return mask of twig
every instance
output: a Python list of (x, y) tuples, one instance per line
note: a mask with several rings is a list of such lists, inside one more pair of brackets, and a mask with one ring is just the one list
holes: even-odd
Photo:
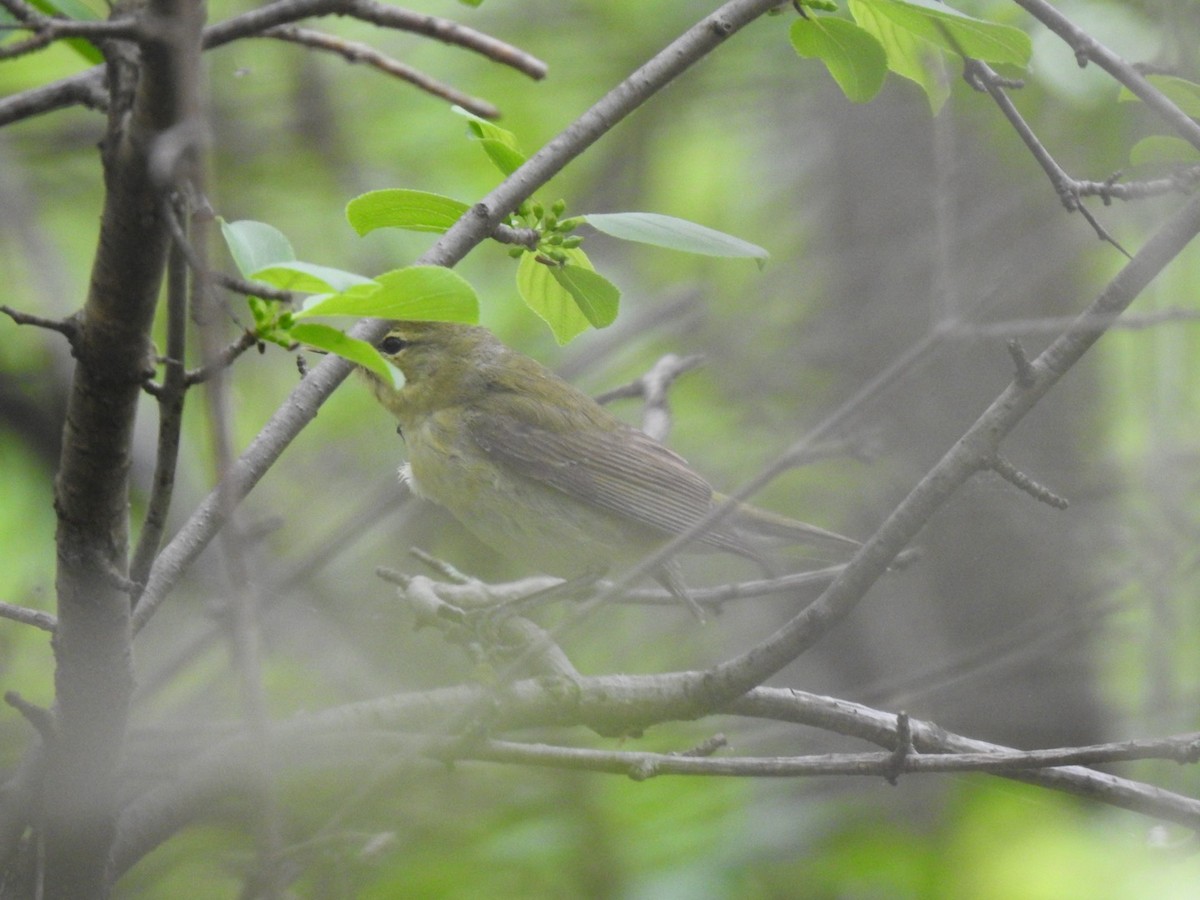
[(1106, 205), (1114, 199), (1125, 200), (1138, 200), (1173, 193), (1189, 193), (1200, 181), (1200, 165), (1180, 166), (1169, 175), (1161, 178), (1126, 182), (1118, 182), (1119, 172), (1102, 182), (1076, 180), (1075, 185), (1078, 196), (1099, 196)]
[(1114, 246), (1129, 259), (1130, 254), (1109, 234), (1080, 200), (1077, 182), (1066, 173), (1041, 142), (1002, 88), (1003, 81), (989, 66), (978, 60), (967, 58), (964, 65), (964, 76), (969, 84), (987, 93), (992, 99), (1046, 174), (1064, 206), (1068, 211), (1080, 213), (1089, 223), (1100, 238)]
[(886, 569), (896, 553), (906, 546), (930, 517), (997, 452), (1001, 441), (1105, 332), (1105, 327), (1086, 324), (1121, 314), (1170, 261), (1174, 259), (1200, 231), (1200, 197), (1194, 198), (1158, 229), (1129, 263), (1114, 277), (1090, 306), (1035, 359), (1036, 383), (1029, 387), (1009, 385), (890, 515), (823, 595), (767, 640), (710, 670), (707, 684), (714, 689), (714, 698), (738, 696), (791, 662), (852, 609)]
[(668, 394), (670, 388), (678, 377), (702, 364), (704, 358), (699, 355), (679, 356), (673, 353), (664, 355), (645, 374), (626, 385), (605, 392), (596, 398), (597, 402), (604, 404), (616, 399), (638, 397), (644, 399), (644, 408), (642, 420), (642, 431), (660, 441), (664, 441), (670, 431), (671, 423)]
[(28, 313), (22, 312), (5, 305), (0, 305), (0, 311), (7, 315), (18, 325), (29, 325), (57, 332), (65, 336), (71, 344), (75, 343), (78, 333), (78, 324), (74, 316), (61, 319), (51, 319)]
[(272, 27), (322, 15), (348, 15), (380, 26), (419, 34), (478, 53), (498, 63), (511, 67), (535, 79), (543, 78), (548, 70), (545, 63), (509, 44), (453, 21), (367, 0), (278, 0), (259, 8), (205, 28), (204, 47), (210, 49), (239, 38), (254, 37)]
[(1019, 470), (1011, 463), (998, 454), (994, 454), (986, 462), (986, 466), (1002, 478), (1032, 497), (1055, 508), (1062, 510), (1068, 508), (1070, 504), (1068, 500), (1056, 494), (1027, 475)]
[(238, 338), (219, 352), (214, 359), (197, 368), (188, 370), (185, 377), (185, 382), (189, 387), (209, 380), (217, 372), (226, 368), (245, 351), (259, 344), (259, 337), (251, 330), (245, 328)]
[(0, 99), (0, 127), (31, 117), (76, 105), (103, 112), (108, 109), (109, 97), (104, 85), (103, 67), (97, 66), (87, 71), (58, 81), (51, 84), (34, 88)]
[(406, 64), (387, 56), (366, 44), (341, 38), (337, 36), (293, 25), (279, 25), (260, 33), (262, 37), (273, 38), (335, 53), (352, 63), (362, 63), (408, 83), (427, 93), (458, 105), (483, 118), (490, 119), (499, 118), (500, 112), (496, 107), (484, 100), (470, 96)]
[(58, 625), (54, 616), (45, 612), (0, 601), (0, 617), (32, 626), (48, 632), (53, 633)]
[(89, 21), (48, 16), (23, 0), (0, 0), (0, 5), (9, 11), (17, 23), (4, 26), (4, 30), (22, 29), (32, 31), (33, 35), (22, 41), (0, 47), (0, 60), (14, 58), (43, 48), (60, 39), (81, 37), (95, 40), (120, 39), (136, 40), (141, 36), (139, 23), (131, 18)]
[(189, 263), (185, 255), (190, 251), (187, 235), (180, 220), (184, 212), (182, 198), (177, 198), (176, 202), (164, 198), (164, 215), (173, 237), (167, 264), (167, 334), (163, 381), (157, 396), (159, 411), (159, 424), (154, 476), (140, 534), (130, 565), (130, 578), (135, 584), (143, 585), (160, 546), (174, 490), (185, 395), (188, 387), (184, 363), (186, 347)]
[(1136, 66), (1123, 59), (1072, 23), (1046, 0), (1014, 0), (1022, 7), (1072, 47), (1081, 66), (1093, 61), (1161, 116), (1171, 127), (1195, 147), (1200, 150), (1200, 124), (1187, 115), (1172, 101), (1148, 81)]

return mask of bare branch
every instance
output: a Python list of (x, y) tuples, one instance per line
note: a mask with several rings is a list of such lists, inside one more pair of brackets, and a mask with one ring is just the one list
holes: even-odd
[(1172, 128), (1195, 147), (1200, 150), (1200, 124), (1186, 114), (1172, 101), (1149, 82), (1138, 68), (1110, 50), (1071, 22), (1046, 0), (1014, 0), (1022, 7), (1066, 42), (1074, 50), (1081, 67), (1089, 61), (1093, 61), (1161, 116)]
[[(501, 694), (480, 685), (459, 686), (368, 700), (301, 716), (275, 727), (279, 766), (361, 770), (370, 757), (449, 760), (468, 759), (609, 771), (634, 777), (665, 773), (773, 777), (806, 777), (849, 774), (886, 776), (897, 769), (895, 748), (903, 741), (896, 714), (792, 689), (757, 688), (730, 701), (719, 713), (812, 726), (875, 743), (886, 752), (756, 759), (581, 749), (474, 738), (464, 741), (460, 732), (447, 732), (446, 721), (463, 723), (472, 710), (487, 709), (489, 734), (547, 726), (586, 725), (603, 734), (629, 734), (651, 722), (692, 718), (696, 708), (691, 696), (703, 688), (706, 672), (683, 672), (652, 676), (573, 677), (567, 690), (555, 679), (528, 679), (508, 685)], [(1081, 766), (1149, 758), (1194, 762), (1200, 750), (1200, 735), (1191, 733), (1163, 739), (1025, 752), (956, 735), (930, 722), (910, 718), (911, 749), (903, 755), (903, 772), (975, 771), (992, 773), (1196, 829), (1200, 826), (1200, 800)], [(245, 735), (230, 738), (189, 762), (181, 776), (139, 797), (125, 811), (116, 852), (121, 872), (179, 828), (197, 805), (243, 789), (255, 752)]]
[(48, 613), (0, 601), (0, 617), (25, 624), (53, 633), (57, 625), (55, 617)]
[(1062, 169), (1018, 111), (1003, 89), (1004, 80), (983, 62), (968, 58), (965, 63), (964, 74), (968, 82), (989, 95), (1016, 132), (1046, 174), (1064, 206), (1068, 211), (1080, 213), (1089, 223), (1100, 238), (1116, 247), (1127, 259), (1131, 255), (1109, 234), (1080, 200), (1079, 184)]
[(293, 25), (281, 25), (263, 31), (261, 37), (273, 38), (335, 53), (352, 63), (362, 63), (406, 82), (427, 93), (458, 105), (483, 118), (494, 119), (499, 117), (500, 111), (487, 101), (470, 96), (406, 64), (387, 56), (364, 43), (344, 39), (337, 36)]
[(476, 52), (496, 62), (513, 68), (535, 79), (543, 78), (547, 70), (545, 63), (511, 45), (453, 21), (367, 0), (278, 0), (265, 6), (236, 16), (206, 28), (204, 36), (204, 47), (210, 49), (239, 38), (254, 37), (273, 27), (316, 16), (329, 15), (348, 15), (383, 27), (415, 33)]
[(1035, 382), (1026, 388), (1012, 383), (990, 406), (900, 504), (824, 594), (770, 638), (748, 652), (720, 664), (708, 673), (717, 698), (732, 698), (761, 683), (809, 647), (835, 622), (845, 616), (939, 507), (998, 452), (999, 443), (1105, 332), (1108, 326), (1089, 324), (1120, 315), (1156, 275), (1200, 232), (1200, 198), (1193, 198), (1155, 233), (1131, 261), (1113, 278), (1095, 301), (1032, 364)]
[(103, 82), (103, 67), (98, 66), (87, 71), (55, 82), (51, 84), (34, 88), (0, 99), (0, 127), (31, 117), (76, 105), (103, 112), (108, 109), (109, 98)]

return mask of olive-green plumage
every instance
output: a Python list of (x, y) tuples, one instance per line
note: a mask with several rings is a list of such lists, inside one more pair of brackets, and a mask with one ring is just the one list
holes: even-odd
[[(482, 327), (432, 322), (397, 322), (376, 346), (403, 373), (407, 382), (399, 391), (363, 370), (379, 401), (396, 416), (409, 453), (408, 476), (416, 493), (445, 507), (484, 542), (517, 561), (546, 574), (570, 577), (604, 568), (630, 566), (670, 538), (689, 528), (724, 499), (678, 455), (631, 426), (535, 361), (510, 349)], [(762, 542), (807, 544), (844, 550), (859, 547), (858, 541), (741, 503), (735, 512), (694, 542), (692, 548), (729, 552), (756, 559)], [(684, 597), (674, 563), (659, 578)]]

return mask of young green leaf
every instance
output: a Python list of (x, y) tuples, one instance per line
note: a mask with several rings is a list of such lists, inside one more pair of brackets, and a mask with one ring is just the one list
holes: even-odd
[(479, 302), (475, 291), (467, 281), (449, 269), (437, 266), (413, 266), (385, 273), (374, 279), (375, 285), (359, 285), (335, 295), (319, 298), (295, 314), (298, 319), (316, 316), (367, 316), (385, 319), (416, 319), (475, 323), (478, 319)]
[(235, 264), (243, 276), (250, 277), (254, 273), (282, 263), (290, 263), (296, 260), (294, 251), (286, 236), (272, 226), (257, 221), (245, 220), (230, 223), (221, 219), (221, 230)]
[(294, 340), (318, 349), (334, 353), (369, 370), (393, 385), (397, 390), (405, 385), (403, 373), (381, 356), (371, 344), (351, 337), (333, 327), (317, 323), (300, 323), (293, 326), (290, 333)]
[(428, 192), (405, 189), (385, 189), (368, 192), (352, 199), (346, 207), (346, 216), (351, 225), (360, 236), (380, 228), (392, 227), (413, 231), (443, 233), (469, 209), (468, 205), (452, 198)]
[(548, 270), (556, 282), (569, 293), (590, 324), (596, 328), (604, 328), (613, 323), (619, 310), (620, 290), (600, 274), (589, 268), (575, 264), (569, 263), (560, 267), (549, 267)]
[(1130, 150), (1130, 161), (1134, 166), (1195, 165), (1200, 162), (1200, 152), (1190, 142), (1172, 136), (1152, 135), (1137, 142)]
[(900, 28), (949, 52), (993, 63), (1014, 65), (1024, 67), (1031, 57), (1031, 40), (1026, 33), (1017, 28), (974, 18), (934, 0), (859, 0), (862, 4), (868, 6)]
[(945, 71), (944, 54), (936, 45), (898, 26), (890, 19), (876, 11), (876, 4), (863, 0), (849, 0), (848, 7), (856, 22), (879, 41), (885, 52), (889, 70), (917, 84), (924, 91), (934, 116), (939, 112), (949, 95), (949, 79)]
[[(529, 308), (547, 323), (559, 344), (566, 344), (573, 338), (589, 328), (591, 324), (571, 292), (558, 281), (552, 273), (553, 268), (537, 262), (535, 254), (525, 253), (519, 262), (516, 280), (519, 292)], [(588, 269), (593, 267), (582, 250), (564, 250), (570, 265)]]
[(298, 261), (286, 263), (279, 263), (252, 273), (251, 278), (284, 290), (300, 293), (324, 293), (345, 291), (359, 284), (375, 284), (372, 280), (364, 276), (334, 268)]
[(828, 16), (796, 18), (790, 29), (790, 41), (799, 56), (820, 59), (851, 102), (863, 103), (873, 98), (881, 88), (887, 73), (887, 56), (882, 45), (876, 38), (856, 24), (845, 19)]
[(468, 126), (472, 134), (478, 141), (481, 147), (493, 162), (507, 177), (527, 160), (520, 148), (513, 133), (473, 114), (459, 106), (453, 106), (452, 110), (468, 119)]
[(707, 256), (750, 258), (758, 260), (761, 267), (770, 255), (765, 249), (736, 237), (685, 220), (659, 214), (627, 212), (611, 214), (587, 214), (579, 217), (598, 230), (613, 237)]

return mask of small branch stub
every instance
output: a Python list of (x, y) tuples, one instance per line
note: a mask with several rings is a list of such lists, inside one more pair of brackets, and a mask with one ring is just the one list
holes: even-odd
[(1035, 481), (1027, 475), (1019, 470), (1012, 463), (995, 454), (986, 463), (987, 467), (1004, 479), (1035, 499), (1061, 510), (1069, 507), (1068, 500)]

